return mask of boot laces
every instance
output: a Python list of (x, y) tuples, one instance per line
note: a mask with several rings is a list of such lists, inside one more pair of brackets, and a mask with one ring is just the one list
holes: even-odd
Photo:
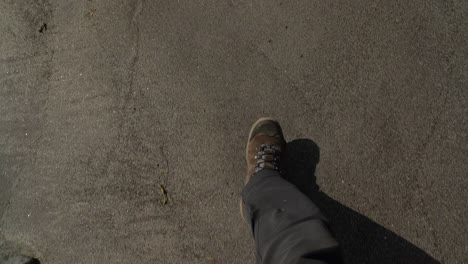
[(267, 145), (263, 144), (258, 147), (257, 148), (257, 155), (255, 156), (256, 162), (254, 165), (255, 169), (255, 172), (258, 172), (264, 169), (271, 169), (279, 172), (280, 152), (279, 148), (274, 145)]

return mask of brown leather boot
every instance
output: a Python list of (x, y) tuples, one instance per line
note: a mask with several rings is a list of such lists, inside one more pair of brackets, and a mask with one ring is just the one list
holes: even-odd
[[(274, 170), (283, 173), (285, 169), (284, 164), (280, 161), (285, 160), (286, 142), (283, 136), (282, 130), (278, 122), (271, 118), (261, 118), (255, 122), (250, 131), (246, 148), (247, 174), (245, 184), (247, 184), (251, 177), (254, 177), (254, 174), (265, 169)], [(241, 215), (244, 219), (242, 201), (241, 202)]]

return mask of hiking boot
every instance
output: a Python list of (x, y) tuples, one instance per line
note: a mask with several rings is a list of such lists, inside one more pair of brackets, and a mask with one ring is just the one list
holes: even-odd
[[(286, 148), (286, 143), (283, 136), (282, 130), (279, 124), (276, 120), (269, 118), (261, 118), (255, 122), (250, 131), (246, 148), (247, 176), (245, 180), (246, 185), (252, 176), (253, 178), (256, 173), (263, 170), (270, 170), (277, 171), (281, 174), (285, 172), (284, 163), (280, 163), (284, 159)], [(245, 220), (243, 202), (241, 198), (240, 205), (240, 209), (241, 217)]]
[(281, 162), (284, 158), (284, 153), (286, 149), (286, 143), (283, 136), (282, 130), (278, 122), (270, 118), (261, 118), (255, 122), (250, 131), (246, 150), (247, 172), (247, 177), (244, 183), (247, 183), (254, 174), (265, 169), (277, 171), (281, 173), (284, 172)]

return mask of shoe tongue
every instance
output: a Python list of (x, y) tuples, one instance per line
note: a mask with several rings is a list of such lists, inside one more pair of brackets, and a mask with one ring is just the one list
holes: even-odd
[(270, 145), (262, 144), (259, 148), (256, 157), (255, 155), (256, 163), (256, 171), (259, 171), (263, 169), (271, 169), (278, 170), (279, 166), (279, 156), (280, 152), (278, 148), (277, 149), (275, 145)]
[(262, 169), (276, 169), (275, 165), (273, 163), (269, 162), (264, 162), (262, 163), (258, 166)]

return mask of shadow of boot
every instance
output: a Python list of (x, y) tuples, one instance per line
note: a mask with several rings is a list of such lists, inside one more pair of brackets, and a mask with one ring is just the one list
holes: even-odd
[(289, 142), (287, 147), (288, 155), (287, 163), (288, 169), (286, 179), (294, 184), (316, 204), (328, 218), (331, 230), (340, 244), (344, 260), (344, 263), (353, 264), (371, 263), (388, 264), (400, 263), (423, 264), (435, 264), (439, 262), (423, 251), (408, 241), (361, 214), (335, 200), (319, 190), (319, 187), (316, 182), (315, 170), (320, 158), (320, 150), (317, 144), (311, 140), (307, 139), (298, 139)]

